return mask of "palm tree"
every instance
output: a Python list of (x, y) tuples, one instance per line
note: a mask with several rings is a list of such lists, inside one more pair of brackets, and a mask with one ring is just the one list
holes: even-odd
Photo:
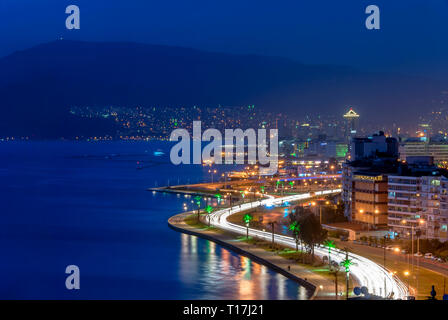
[(327, 239), (329, 240), (326, 240), (325, 244), (324, 245), (328, 247), (329, 253), (329, 268), (331, 271), (331, 248), (335, 248), (336, 247), (334, 242), (335, 241)]
[(346, 251), (346, 258), (341, 263), (341, 267), (342, 265), (345, 269), (346, 275), (346, 299), (348, 299), (349, 293), (349, 278), (350, 266), (354, 264), (353, 263), (352, 260), (348, 258), (348, 251)]
[(245, 195), (244, 191), (240, 191), (241, 193), (243, 203), (245, 203)]
[(251, 221), (252, 219), (253, 221), (253, 217), (252, 215), (248, 213), (243, 216), (243, 221), (246, 225), (247, 231), (247, 239), (249, 239), (249, 225)]
[(293, 233), (295, 238), (296, 244), (296, 251), (298, 251), (299, 234), (300, 232), (300, 223), (299, 225), (298, 221), (293, 221), (289, 226), (289, 231), (290, 229)]
[(200, 209), (202, 197), (200, 196), (195, 196), (194, 198), (196, 201), (197, 207), (198, 205), (198, 209), (197, 216), (199, 222), (200, 214)]
[(222, 195), (220, 193), (216, 193), (218, 194), (215, 194), (216, 199), (217, 197), (218, 203), (218, 205), (221, 201)]
[(267, 223), (271, 226), (272, 234), (272, 246), (274, 249), (274, 228), (276, 223), (277, 225), (277, 222), (275, 221)]
[(205, 211), (206, 211), (208, 215), (207, 214), (208, 220), (208, 225), (210, 228), (210, 215), (213, 211), (214, 210), (212, 206), (208, 205), (205, 209)]

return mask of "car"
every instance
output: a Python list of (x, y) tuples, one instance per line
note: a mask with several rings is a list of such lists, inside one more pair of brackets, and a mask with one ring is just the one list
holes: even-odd
[(386, 245), (386, 250), (392, 250), (395, 248), (392, 246), (388, 245), (387, 247)]
[(435, 260), (433, 261), (436, 261), (442, 263), (445, 261), (441, 258), (437, 257), (433, 259)]
[(432, 259), (433, 258), (433, 254), (431, 253), (425, 253), (424, 258), (427, 259)]
[(408, 251), (406, 249), (402, 249), (401, 252), (403, 254), (408, 254)]
[(422, 257), (423, 256), (421, 252), (418, 252), (413, 255), (417, 257)]

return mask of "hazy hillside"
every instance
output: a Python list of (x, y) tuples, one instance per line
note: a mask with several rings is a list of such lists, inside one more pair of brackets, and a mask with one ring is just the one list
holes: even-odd
[(83, 124), (73, 120), (67, 113), (69, 106), (76, 105), (210, 105), (237, 105), (254, 104), (258, 107), (297, 114), (313, 111), (341, 114), (347, 105), (356, 105), (363, 116), (372, 120), (383, 118), (405, 120), (409, 117), (415, 118), (418, 108), (427, 107), (443, 88), (440, 83), (415, 77), (378, 73), (368, 73), (344, 67), (324, 66), (308, 66), (287, 59), (247, 55), (234, 55), (204, 52), (185, 48), (128, 43), (96, 43), (68, 41), (62, 40), (37, 46), (0, 59), (0, 134), (34, 134), (38, 136), (57, 136), (63, 134), (114, 131), (108, 122)]

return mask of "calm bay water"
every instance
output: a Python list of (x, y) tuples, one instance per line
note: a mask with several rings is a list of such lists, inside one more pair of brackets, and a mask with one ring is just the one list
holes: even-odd
[[(211, 180), (208, 169), (198, 166), (174, 166), (167, 162), (168, 143), (157, 142), (2, 142), (0, 149), (0, 298), (5, 299), (306, 299), (306, 290), (294, 282), (247, 258), (235, 254), (211, 242), (175, 232), (167, 227), (167, 218), (184, 210), (184, 204), (193, 209), (190, 198), (169, 194), (155, 194), (144, 190), (148, 187)], [(65, 289), (65, 267), (72, 264), (79, 266), (81, 275), (81, 290), (69, 290)], [(164, 151), (166, 156), (154, 156), (156, 151)]]

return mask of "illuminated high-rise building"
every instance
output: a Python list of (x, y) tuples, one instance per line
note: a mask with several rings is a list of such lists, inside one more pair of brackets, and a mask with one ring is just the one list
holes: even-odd
[(357, 134), (359, 116), (351, 107), (347, 113), (343, 115), (343, 117), (345, 121), (345, 139), (348, 146), (349, 152), (350, 153), (351, 149), (350, 151), (351, 140), (358, 135)]

